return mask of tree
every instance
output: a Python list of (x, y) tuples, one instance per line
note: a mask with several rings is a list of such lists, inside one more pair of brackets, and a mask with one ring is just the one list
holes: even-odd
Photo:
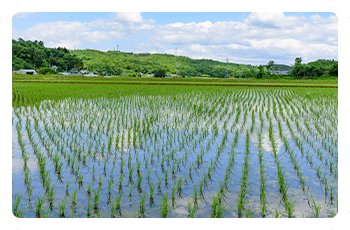
[(298, 77), (303, 76), (301, 75), (303, 71), (302, 72), (303, 67), (301, 63), (302, 62), (302, 58), (297, 57), (295, 60), (295, 62), (292, 73), (293, 76)]
[(301, 57), (297, 57), (295, 60), (295, 63), (297, 63), (301, 64), (302, 60), (302, 58)]
[(166, 69), (162, 68), (159, 68), (154, 75), (154, 77), (160, 78), (164, 78), (166, 75)]
[(44, 67), (39, 70), (39, 74), (45, 74), (43, 75), (48, 74), (54, 74), (57, 72), (55, 70), (48, 67)]
[(265, 72), (264, 70), (264, 66), (260, 65), (258, 67), (259, 71), (257, 75), (257, 78), (262, 78)]
[(338, 62), (333, 62), (330, 68), (329, 67), (329, 72), (331, 76), (338, 76)]
[(272, 61), (269, 61), (268, 65), (266, 67), (267, 71), (270, 72), (270, 70), (274, 65), (274, 61), (270, 60)]

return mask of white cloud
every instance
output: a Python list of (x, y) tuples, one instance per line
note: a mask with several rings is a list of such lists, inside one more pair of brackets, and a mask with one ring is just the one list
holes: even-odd
[[(156, 52), (156, 47), (160, 48), (158, 53), (175, 53), (175, 45), (179, 48), (177, 54), (194, 58), (210, 58), (216, 60), (225, 61), (227, 56), (232, 61), (240, 63), (248, 63), (257, 64), (266, 63), (270, 60), (283, 60), (289, 64), (294, 63), (295, 56), (302, 56), (304, 61), (324, 58), (337, 59), (338, 51), (338, 20), (336, 16), (322, 17), (316, 14), (309, 18), (296, 16), (287, 16), (282, 13), (252, 13), (245, 19), (239, 22), (231, 21), (218, 21), (214, 23), (209, 21), (185, 23), (179, 22), (158, 26), (154, 24), (154, 20), (142, 18), (141, 13), (116, 13), (114, 18), (108, 19), (99, 19), (86, 23), (76, 21), (70, 22), (58, 21), (54, 22), (40, 23), (30, 28), (23, 30), (13, 30), (13, 39), (21, 37), (26, 40), (43, 40), (46, 46), (51, 47), (64, 46), (68, 48), (86, 48), (78, 47), (84, 43), (92, 43), (97, 44), (115, 39), (121, 39), (130, 38), (134, 45), (127, 48), (131, 51), (150, 52)], [(133, 40), (135, 36), (146, 35), (143, 40)]]
[(35, 12), (20, 12), (16, 13), (13, 17), (16, 18), (25, 18), (34, 13)]
[(115, 19), (119, 21), (125, 22), (131, 24), (138, 23), (142, 24), (146, 24), (148, 23), (153, 24), (155, 21), (151, 19), (147, 20), (142, 18), (144, 17), (141, 16), (141, 12), (116, 12), (115, 15)]
[(282, 28), (293, 27), (303, 23), (306, 19), (305, 17), (287, 16), (285, 16), (283, 12), (254, 12), (249, 15), (247, 19), (244, 19), (245, 23), (260, 26), (269, 28), (270, 27), (278, 27)]
[(67, 38), (69, 39), (61, 39), (53, 41), (45, 42), (45, 46), (50, 47), (64, 47), (68, 49), (71, 49), (79, 47), (81, 45), (81, 41), (79, 40), (73, 39)]

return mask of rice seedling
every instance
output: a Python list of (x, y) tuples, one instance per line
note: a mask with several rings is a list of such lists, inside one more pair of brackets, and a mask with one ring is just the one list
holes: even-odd
[(48, 199), (50, 203), (50, 206), (54, 205), (53, 204), (54, 197), (55, 193), (54, 186), (56, 185), (52, 185), (51, 189), (49, 191), (48, 195)]
[(70, 213), (69, 218), (75, 218), (75, 207), (73, 206), (71, 210), (71, 215)]
[(188, 202), (188, 214), (189, 212), (188, 217), (190, 218), (194, 218), (194, 216), (197, 210), (198, 210), (198, 206), (193, 202), (193, 204), (189, 199)]
[[(180, 89), (176, 87), (160, 89), (155, 86), (125, 86), (121, 92), (107, 85), (87, 85), (81, 88), (67, 83), (64, 88), (57, 83), (55, 87), (45, 84), (30, 84), (14, 83), (13, 87), (16, 98), (13, 102), (14, 149), (21, 155), (24, 163), (20, 176), (14, 172), (13, 189), (27, 189), (28, 199), (20, 203), (29, 204), (33, 192), (43, 191), (50, 206), (50, 201), (66, 187), (66, 196), (73, 200), (75, 192), (82, 187), (83, 182), (87, 182), (86, 192), (87, 196), (79, 199), (88, 199), (69, 215), (76, 216), (79, 210), (86, 208), (86, 217), (91, 216), (95, 196), (91, 197), (96, 175), (99, 192), (98, 209), (94, 210), (94, 217), (113, 216), (122, 216), (120, 207), (125, 205), (125, 197), (130, 196), (130, 210), (138, 210), (128, 216), (141, 217), (146, 214), (144, 197), (148, 197), (151, 210), (148, 215), (153, 218), (164, 210), (167, 217), (171, 199), (174, 209), (176, 199), (193, 190), (192, 200), (188, 204), (188, 217), (196, 216), (198, 204), (203, 205), (201, 216), (223, 217), (226, 209), (221, 203), (227, 202), (227, 210), (236, 209), (240, 217), (272, 216), (293, 217), (305, 212), (302, 199), (297, 202), (291, 199), (301, 192), (307, 197), (314, 212), (312, 216), (325, 217), (325, 212), (317, 212), (311, 202), (312, 193), (324, 193), (328, 207), (326, 217), (334, 216), (337, 196), (338, 135), (337, 130), (337, 94), (335, 89), (257, 88), (239, 87), (230, 89), (213, 87)], [(39, 215), (59, 217), (60, 201), (56, 208), (46, 210), (42, 208)], [(29, 171), (32, 158), (27, 149), (33, 149), (33, 156), (37, 158), (39, 175)], [(120, 172), (116, 190), (116, 200), (110, 201), (113, 190), (114, 170), (119, 167)], [(268, 204), (275, 206), (284, 203), (284, 213), (268, 211)], [(238, 192), (235, 203), (226, 193), (228, 189)], [(109, 160), (113, 164), (105, 185), (101, 185), (109, 167)], [(138, 202), (131, 198), (135, 184), (139, 193)], [(205, 195), (213, 189), (219, 192), (212, 197), (220, 197), (219, 201)], [(80, 187), (69, 191), (70, 181), (77, 182)], [(123, 184), (124, 170), (128, 171), (129, 183)], [(308, 184), (315, 184), (315, 180), (322, 184), (306, 191)], [(59, 182), (66, 186), (52, 185), (55, 173)], [(271, 185), (271, 180), (277, 180), (278, 187), (275, 191)], [(144, 178), (150, 187), (142, 192)], [(44, 187), (36, 189), (37, 183), (32, 183), (32, 177)], [(253, 187), (259, 190), (257, 194), (250, 192)], [(167, 191), (167, 205), (162, 201)], [(123, 186), (128, 187), (129, 192), (123, 193)], [(277, 199), (269, 201), (269, 193)], [(295, 184), (293, 178), (297, 178), (300, 184)], [(153, 194), (157, 186), (159, 195)], [(27, 211), (35, 215), (36, 209)], [(174, 211), (173, 216), (181, 215)], [(217, 182), (212, 179), (221, 177)], [(241, 168), (234, 167), (242, 163)], [(40, 95), (36, 100), (33, 95)]]
[(72, 204), (75, 205), (76, 203), (76, 197), (77, 189), (75, 189), (72, 193)]
[(275, 210), (274, 218), (282, 218), (284, 214), (285, 213), (280, 213), (277, 209), (276, 207)]
[(122, 194), (118, 193), (116, 195), (116, 199), (115, 197), (116, 201), (116, 208), (119, 212), (120, 216), (121, 215), (120, 211), (121, 205)]
[(131, 199), (132, 195), (132, 192), (133, 184), (131, 182), (129, 189), (129, 196)]
[(315, 201), (313, 200), (315, 199), (312, 199), (314, 210), (313, 214), (311, 215), (315, 218), (318, 218), (320, 213), (321, 207), (320, 203), (319, 205), (316, 205)]
[(149, 186), (150, 186), (150, 190), (149, 195), (151, 199), (153, 198), (154, 188), (155, 188), (155, 184), (150, 183)]
[(13, 214), (18, 218), (23, 218), (25, 216), (26, 212), (26, 207), (20, 208), (19, 209), (19, 204), (21, 200), (22, 195), (20, 195), (16, 194), (14, 198), (15, 200), (13, 208)]
[(102, 175), (99, 175), (99, 179), (98, 183), (100, 187), (101, 187), (103, 183), (102, 180)]
[(163, 196), (159, 209), (160, 211), (160, 217), (162, 218), (166, 218), (168, 214), (169, 210), (168, 200), (168, 196), (167, 191)]
[(122, 185), (123, 177), (125, 175), (121, 174), (120, 173), (119, 182), (118, 180), (119, 186), (119, 191), (123, 190), (122, 189)]
[(224, 217), (224, 211), (222, 206), (221, 205), (222, 193), (218, 192), (217, 195), (212, 195), (211, 198), (211, 218), (220, 218)]
[(288, 214), (288, 218), (292, 218), (293, 213), (295, 210), (295, 206), (296, 200), (292, 201), (291, 199), (287, 202), (287, 206), (286, 209)]
[(145, 209), (146, 195), (144, 192), (143, 195), (140, 195), (139, 211), (139, 213), (140, 213), (143, 218), (145, 214)]
[(100, 189), (96, 190), (95, 189), (94, 194), (93, 202), (95, 213), (96, 211), (98, 208), (98, 207), (100, 200)]
[(59, 203), (59, 216), (60, 218), (64, 218), (66, 216), (64, 215), (66, 203), (66, 199), (63, 199), (62, 203), (60, 200)]
[(89, 183), (87, 186), (86, 190), (85, 190), (87, 193), (89, 197), (91, 193), (91, 186), (93, 186)]
[(245, 218), (252, 218), (254, 215), (255, 211), (252, 211), (250, 207), (246, 210), (245, 214)]
[(43, 204), (46, 198), (46, 195), (42, 197), (41, 195), (35, 200), (35, 204), (36, 208), (35, 207), (36, 213), (36, 217), (39, 218), (41, 217), (41, 212)]
[(84, 175), (80, 174), (79, 173), (78, 180), (79, 185), (82, 185), (83, 181), (83, 176)]
[(30, 187), (30, 185), (29, 185), (27, 190), (29, 203), (31, 200), (33, 189), (35, 187)]
[(40, 218), (48, 218), (52, 216), (53, 214), (52, 212), (51, 214), (49, 209), (46, 209), (48, 210), (44, 209), (41, 211)]

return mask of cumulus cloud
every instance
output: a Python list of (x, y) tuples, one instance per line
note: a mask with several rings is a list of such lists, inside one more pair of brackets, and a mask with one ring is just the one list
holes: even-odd
[[(199, 54), (221, 57), (219, 60), (224, 61), (226, 55), (232, 59), (241, 58), (245, 60), (259, 61), (262, 58), (257, 58), (257, 55), (263, 56), (265, 61), (272, 60), (284, 60), (288, 59), (289, 64), (293, 63), (296, 56), (304, 56), (303, 60), (313, 60), (319, 58), (335, 58), (338, 54), (338, 21), (336, 16), (322, 17), (318, 15), (313, 15), (309, 18), (302, 16), (286, 16), (283, 12), (269, 13), (252, 13), (245, 19), (240, 22), (227, 21), (191, 23), (174, 23), (158, 27), (156, 30), (156, 35), (151, 38), (160, 43), (167, 43), (171, 45), (184, 44), (191, 55), (200, 56)], [(211, 53), (220, 51), (221, 55)], [(218, 46), (213, 47), (214, 44)]]
[(120, 39), (144, 31), (152, 30), (154, 26), (149, 24), (143, 24), (135, 26), (134, 24), (125, 25), (119, 21), (111, 20), (98, 19), (94, 21), (85, 23), (76, 21), (57, 21), (53, 22), (39, 23), (32, 27), (22, 30), (13, 29), (12, 34), (12, 38), (17, 39), (20, 37), (26, 40), (44, 40), (46, 46), (51, 47), (64, 46), (68, 48), (72, 48), (75, 46), (79, 47), (83, 42), (88, 42), (97, 44), (105, 40)]
[(223, 61), (228, 57), (231, 62), (258, 64), (266, 63), (270, 60), (280, 61), (287, 64), (293, 64), (296, 56), (302, 56), (304, 61), (312, 61), (319, 58), (336, 59), (338, 54), (338, 21), (337, 16), (322, 17), (316, 14), (309, 17), (301, 16), (287, 16), (281, 12), (266, 13), (262, 12), (249, 14), (243, 21), (221, 21), (213, 22), (209, 21), (184, 23), (180, 22), (171, 23), (161, 26), (154, 24), (154, 20), (144, 19), (140, 13), (126, 13), (122, 12), (109, 19), (98, 19), (94, 21), (85, 23), (76, 21), (65, 22), (61, 21), (41, 23), (21, 31), (13, 29), (13, 39), (21, 37), (26, 40), (43, 40), (46, 46), (52, 47), (63, 46), (70, 48), (86, 48), (78, 46), (88, 43), (98, 44), (104, 41), (110, 41), (114, 39), (119, 39), (134, 38), (141, 35), (145, 35), (140, 42), (133, 41), (136, 46), (130, 47), (130, 51), (155, 52), (157, 46), (160, 52), (175, 53), (175, 46), (179, 46), (178, 55), (187, 56), (194, 58), (208, 58)]
[(169, 43), (191, 43), (195, 42), (209, 44), (215, 44), (230, 43), (234, 41), (239, 44), (243, 44), (248, 45), (240, 34), (242, 28), (246, 27), (239, 22), (220, 22), (213, 23), (209, 21), (196, 23), (195, 22), (187, 23), (174, 23), (162, 26), (156, 28), (156, 35), (152, 39), (155, 41)]
[(134, 23), (138, 23), (142, 24), (147, 23), (154, 23), (155, 21), (151, 19), (147, 20), (142, 18), (144, 17), (141, 16), (141, 12), (119, 12), (115, 13), (115, 19), (119, 21), (121, 21), (132, 24)]
[(15, 16), (12, 17), (17, 18), (25, 18), (34, 13), (35, 12), (19, 12), (13, 15)]
[(304, 17), (289, 16), (285, 16), (283, 12), (252, 12), (244, 22), (247, 24), (251, 24), (257, 26), (268, 28), (281, 28), (294, 27), (299, 25), (306, 21), (306, 18)]

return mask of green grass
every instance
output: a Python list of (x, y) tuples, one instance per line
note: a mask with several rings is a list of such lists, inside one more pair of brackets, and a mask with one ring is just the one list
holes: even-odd
[(335, 77), (314, 79), (296, 79), (288, 77), (280, 79), (253, 79), (255, 78), (247, 79), (240, 79), (202, 78), (182, 78), (178, 79), (172, 78), (165, 78), (161, 79), (155, 78), (141, 78), (119, 77), (108, 78), (100, 77), (93, 78), (89, 77), (75, 76), (67, 76), (47, 75), (28, 76), (18, 75), (13, 75), (12, 81), (16, 82), (25, 81), (62, 82), (98, 83), (100, 83), (139, 84), (175, 84), (202, 85), (218, 84), (221, 85), (258, 85), (262, 86), (267, 85), (273, 85), (280, 86), (284, 85), (291, 86), (338, 86), (338, 78)]

